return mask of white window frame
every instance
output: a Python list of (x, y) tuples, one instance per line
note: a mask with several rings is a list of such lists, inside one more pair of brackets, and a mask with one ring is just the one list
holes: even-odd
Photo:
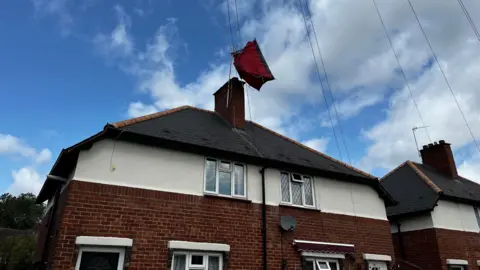
[[(223, 270), (223, 256), (221, 253), (203, 252), (194, 251), (190, 252), (182, 251), (174, 251), (172, 257), (171, 266), (171, 270), (174, 270), (174, 265), (175, 255), (185, 255), (186, 257), (186, 263), (185, 265), (186, 269), (185, 270), (193, 269), (204, 270), (208, 270), (208, 260), (209, 256), (215, 257), (219, 257), (219, 270)], [(203, 257), (203, 265), (192, 265), (191, 262), (191, 256), (194, 255), (202, 255)]]
[(338, 270), (340, 270), (340, 267), (339, 260), (334, 259), (318, 258), (310, 258), (312, 257), (304, 259), (307, 261), (313, 262), (315, 270), (323, 270), (325, 269), (320, 269), (317, 264), (319, 262), (324, 262), (328, 264), (329, 269), (331, 269), (329, 265), (329, 263), (335, 263)]
[[(230, 197), (246, 199), (247, 195), (247, 165), (243, 163), (228, 160), (209, 157), (206, 157), (204, 163), (204, 193), (207, 194), (226, 197)], [(220, 194), (219, 191), (219, 172), (222, 171), (231, 172), (231, 191), (230, 195)], [(206, 180), (207, 172), (207, 161), (216, 161), (216, 173), (215, 171), (216, 182), (215, 191), (206, 190), (207, 178)], [(239, 195), (235, 194), (235, 165), (243, 166), (243, 175), (244, 195)], [(220, 169), (220, 165), (222, 162), (230, 164), (230, 171)]]
[(86, 246), (84, 247), (80, 247), (76, 264), (75, 269), (75, 270), (79, 270), (80, 269), (83, 252), (87, 252), (106, 253), (119, 253), (119, 256), (117, 270), (121, 270), (124, 268), (125, 252), (125, 247), (90, 247)]
[[(316, 203), (315, 202), (315, 194), (314, 181), (314, 177), (307, 175), (300, 174), (296, 173), (292, 173), (284, 171), (280, 171), (280, 182), (282, 174), (286, 174), (288, 175), (289, 183), (289, 201), (285, 201), (283, 200), (283, 196), (282, 183), (280, 183), (280, 194), (281, 204), (294, 206), (296, 207), (315, 208)], [(294, 204), (293, 205), (292, 194), (292, 181), (298, 182), (302, 182), (302, 205)], [(305, 204), (305, 191), (304, 180), (305, 178), (309, 178), (311, 182), (312, 196), (312, 205)], [(301, 180), (294, 179), (292, 175), (299, 175), (301, 178)]]

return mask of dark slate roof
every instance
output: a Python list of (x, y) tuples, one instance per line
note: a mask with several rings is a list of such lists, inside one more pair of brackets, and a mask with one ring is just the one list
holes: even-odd
[(138, 121), (127, 120), (127, 125), (122, 122), (111, 125), (122, 130), (163, 139), (184, 143), (255, 157), (268, 159), (312, 168), (366, 178), (376, 178), (334, 159), (311, 149), (255, 123), (247, 121), (244, 130), (234, 129), (216, 114), (216, 113), (188, 106), (175, 109), (173, 113), (163, 113), (158, 117), (147, 119), (142, 118)]
[(397, 203), (397, 205), (387, 207), (387, 215), (392, 216), (433, 209), (438, 198), (438, 194), (425, 182), (407, 162), (402, 165), (385, 177), (381, 179), (381, 183)]
[(387, 215), (391, 217), (423, 211), (428, 211), (433, 210), (439, 198), (462, 201), (469, 203), (480, 203), (480, 185), (467, 179), (460, 177), (453, 179), (437, 171), (430, 166), (409, 161), (407, 161), (392, 171), (381, 179), (381, 184), (393, 198), (397, 201), (397, 205), (387, 207)]
[[(234, 129), (214, 112), (188, 106), (183, 106), (169, 110), (122, 121), (112, 124), (107, 124), (102, 131), (66, 149), (62, 150), (49, 174), (66, 178), (77, 162), (79, 151), (89, 147), (95, 142), (106, 138), (124, 140), (173, 148), (182, 151), (188, 151), (226, 155), (251, 161), (284, 168), (303, 169), (312, 173), (322, 173), (328, 177), (333, 177), (340, 180), (352, 181), (373, 186), (387, 204), (394, 204), (393, 200), (380, 184), (377, 178), (369, 174), (328, 156), (253, 122), (247, 121), (244, 129)], [(64, 183), (58, 177), (54, 178), (48, 176), (37, 198), (37, 203), (41, 203), (51, 198), (55, 191)]]
[(462, 177), (461, 176), (455, 179), (452, 179), (437, 171), (433, 168), (427, 165), (415, 163), (416, 167), (421, 171), (437, 186), (442, 190), (442, 194), (460, 199), (478, 201), (480, 202), (480, 184)]

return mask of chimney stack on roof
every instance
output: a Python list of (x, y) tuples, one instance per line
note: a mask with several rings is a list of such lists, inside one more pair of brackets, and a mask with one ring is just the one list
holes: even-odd
[(420, 150), (421, 155), (423, 164), (428, 165), (432, 167), (443, 174), (447, 175), (453, 179), (457, 177), (458, 175), (456, 166), (452, 151), (449, 143), (447, 143), (443, 140), (438, 141), (433, 144), (424, 145), (422, 150)]
[(214, 93), (215, 99), (215, 112), (222, 118), (229, 123), (232, 127), (237, 128), (243, 129), (245, 126), (245, 112), (244, 89), (244, 82), (241, 82), (237, 77), (233, 77), (218, 90)]

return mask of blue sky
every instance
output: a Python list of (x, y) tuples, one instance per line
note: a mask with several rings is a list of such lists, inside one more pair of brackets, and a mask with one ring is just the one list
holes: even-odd
[[(101, 130), (106, 123), (186, 104), (212, 109), (211, 94), (228, 79), (229, 51), (231, 46), (226, 1), (206, 0), (153, 1), (143, 0), (124, 1), (33, 0), (29, 1), (3, 1), (0, 13), (3, 22), (0, 26), (0, 113), (2, 120), (0, 131), (0, 191), (18, 192), (37, 191), (61, 149), (69, 146)], [(410, 128), (421, 125), (382, 28), (369, 1), (355, 1), (357, 14), (349, 14), (351, 1), (335, 1), (308, 1), (340, 118), (340, 122), (352, 164), (379, 176), (406, 159), (418, 160)], [(260, 93), (249, 88), (253, 120), (340, 159), (330, 125), (301, 15), (294, 1), (247, 1), (240, 1), (238, 7), (240, 34), (238, 38), (236, 20), (232, 19), (236, 49), (249, 39), (257, 38), (277, 80), (268, 84)], [(476, 175), (479, 158), (452, 102), (422, 38), (404, 6), (385, 3), (380, 6), (409, 82), (434, 140), (447, 139), (458, 151), (457, 162), (469, 176)], [(468, 72), (475, 73), (478, 44), (467, 42), (472, 36), (466, 24), (460, 18), (457, 26), (447, 26), (443, 14), (453, 8), (447, 5), (433, 9), (424, 4), (417, 7), (426, 20), (438, 20), (427, 28), (443, 62), (451, 67), (471, 67), (460, 76), (453, 71), (449, 74), (476, 135), (480, 133), (479, 109), (469, 102), (478, 98)], [(348, 161), (339, 126), (334, 123), (344, 160)], [(418, 136), (421, 144), (429, 142), (423, 133)], [(332, 110), (332, 99), (329, 93), (327, 97)], [(471, 16), (478, 20), (477, 14), (473, 10)], [(463, 131), (453, 133), (452, 127)], [(451, 31), (437, 31), (436, 27)]]

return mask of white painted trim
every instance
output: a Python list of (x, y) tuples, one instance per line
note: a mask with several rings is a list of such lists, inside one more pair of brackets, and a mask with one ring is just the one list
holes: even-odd
[(172, 240), (168, 242), (168, 248), (171, 249), (187, 250), (204, 251), (230, 252), (230, 245), (226, 244), (214, 243), (190, 242), (188, 241), (178, 241)]
[(293, 244), (300, 243), (318, 244), (326, 245), (330, 245), (343, 246), (354, 247), (354, 245), (352, 244), (333, 243), (327, 242), (320, 242), (314, 241), (300, 240), (294, 239), (294, 240)]
[(364, 255), (363, 253), (363, 259), (369, 261), (392, 261), (392, 260), (391, 256), (387, 255), (375, 254), (369, 254), (365, 253)]
[(123, 248), (118, 248), (98, 247), (81, 247), (79, 251), (79, 255), (78, 255), (76, 264), (75, 269), (75, 270), (79, 270), (80, 269), (83, 252), (96, 252), (100, 253), (102, 252), (115, 253), (119, 253), (118, 265), (117, 270), (122, 270), (124, 269), (125, 249)]
[[(279, 180), (280, 182), (280, 201), (279, 205), (284, 205), (302, 208), (315, 209), (316, 209), (316, 196), (314, 187), (315, 185), (315, 177), (298, 173), (294, 173), (280, 170)], [(299, 205), (293, 204), (292, 191), (292, 184), (291, 186), (292, 181), (299, 183), (302, 183), (302, 205)], [(289, 186), (290, 196), (290, 202), (282, 201), (283, 198), (281, 182), (281, 174), (283, 173), (288, 175)], [(311, 184), (312, 200), (313, 204), (309, 205), (305, 204), (305, 194), (304, 179), (305, 177), (310, 178)], [(301, 176), (301, 181), (291, 179), (293, 178), (293, 174), (297, 174)]]
[(448, 265), (468, 265), (468, 261), (467, 260), (455, 259), (447, 259), (446, 261)]
[(79, 245), (101, 246), (112, 246), (127, 247), (131, 247), (133, 244), (133, 240), (129, 238), (104, 237), (84, 236), (77, 236), (74, 244)]
[[(179, 252), (175, 251), (172, 257), (171, 270), (174, 270), (175, 262), (175, 255), (185, 255), (186, 257), (186, 266), (190, 266), (186, 269), (207, 269), (208, 265), (208, 257), (218, 257), (219, 259), (219, 269), (223, 269), (223, 255), (220, 253), (203, 253), (195, 252), (195, 253), (179, 251)], [(204, 257), (203, 266), (199, 266), (191, 265), (191, 256), (194, 255), (203, 255)]]
[[(204, 159), (203, 186), (203, 190), (204, 194), (210, 194), (227, 197), (240, 198), (247, 199), (247, 164), (230, 160), (216, 158), (209, 156), (205, 156)], [(220, 165), (222, 161), (225, 162), (229, 162), (231, 167), (230, 171), (224, 171), (231, 173), (231, 195), (219, 194), (219, 172), (223, 170), (220, 169)], [(207, 160), (216, 161), (216, 172), (215, 170), (216, 184), (215, 191), (210, 191), (206, 190), (206, 166)], [(244, 167), (243, 173), (244, 175), (243, 181), (244, 187), (244, 195), (235, 195), (235, 165), (237, 164)]]
[(329, 253), (311, 252), (307, 252), (303, 251), (302, 253), (301, 251), (301, 256), (305, 257), (318, 258), (324, 258), (341, 259), (345, 259), (345, 255), (344, 254), (334, 253)]

